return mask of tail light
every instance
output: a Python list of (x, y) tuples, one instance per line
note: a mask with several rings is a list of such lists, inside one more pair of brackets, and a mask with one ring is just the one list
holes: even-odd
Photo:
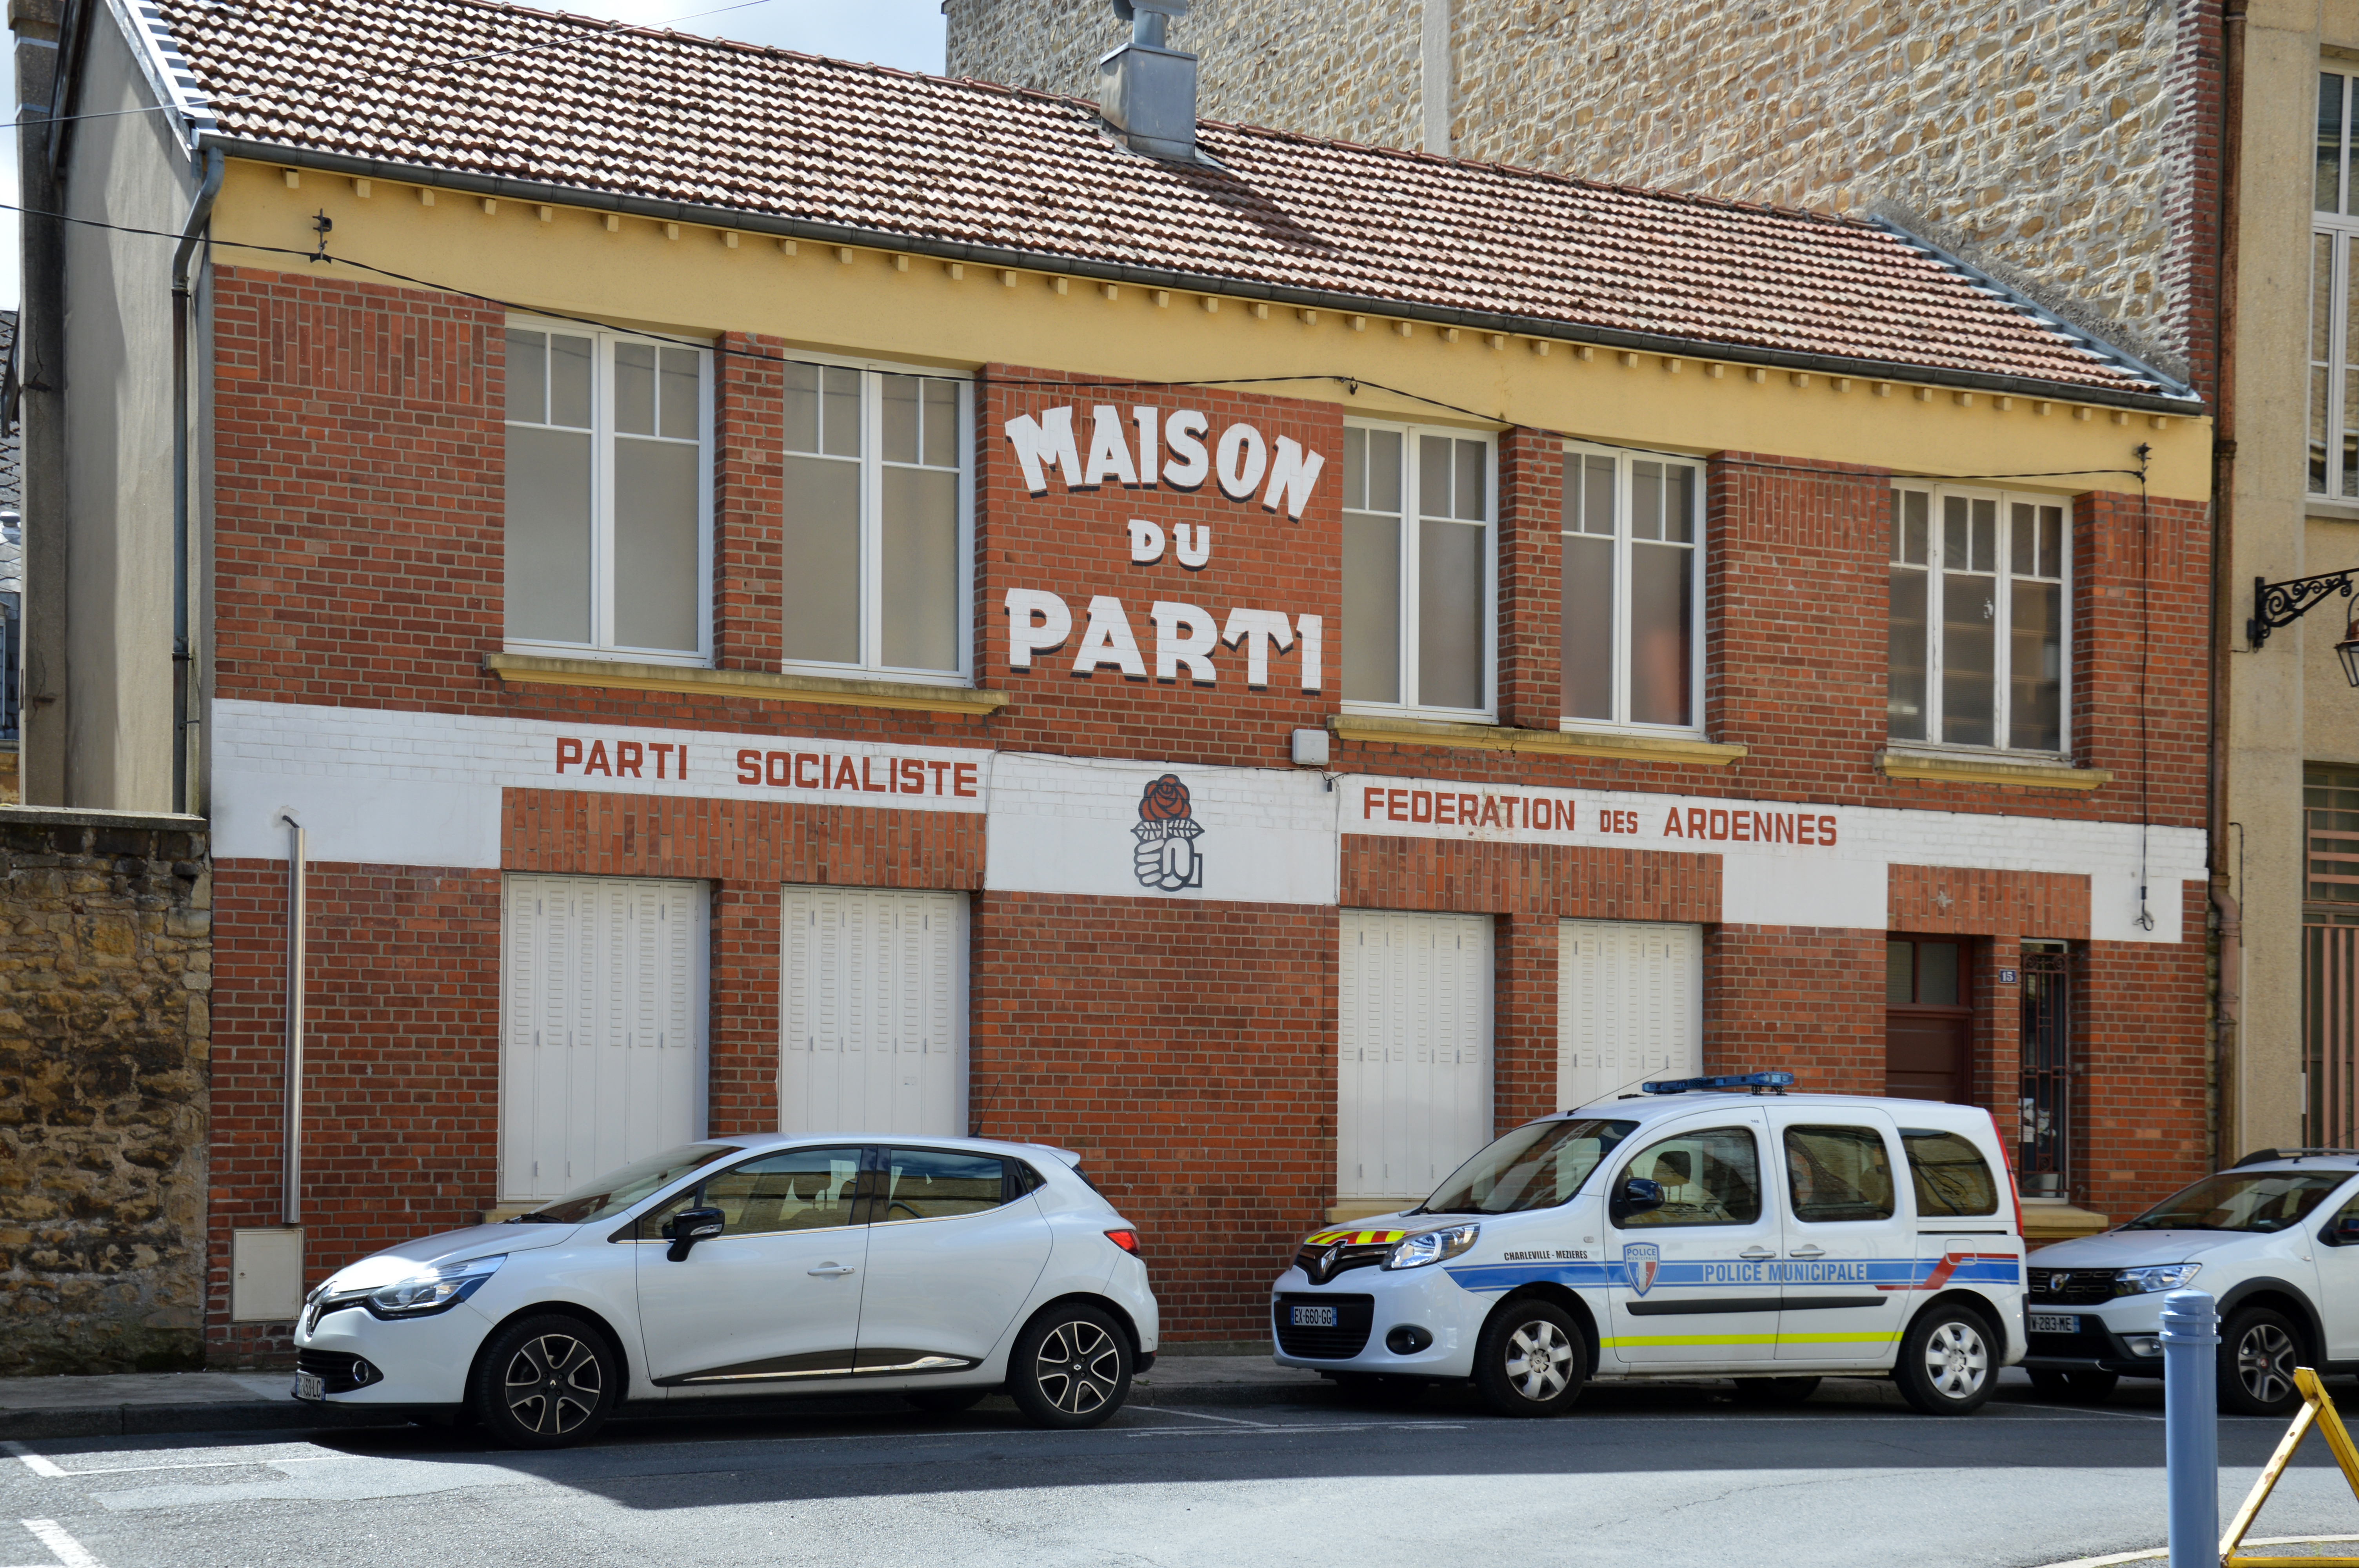
[(1112, 1242), (1125, 1252), (1135, 1256), (1139, 1255), (1140, 1249), (1139, 1238), (1135, 1231), (1130, 1229), (1109, 1229), (1103, 1233)]

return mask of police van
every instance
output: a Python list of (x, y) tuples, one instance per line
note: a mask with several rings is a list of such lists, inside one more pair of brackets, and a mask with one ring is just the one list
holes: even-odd
[(1966, 1414), (1988, 1400), (2001, 1368), (2025, 1354), (2021, 1214), (1994, 1120), (1981, 1108), (1927, 1101), (1788, 1092), (1793, 1074), (1767, 1072), (1664, 1082), (1524, 1125), (1474, 1155), (1419, 1207), (1311, 1234), (1272, 1291), (1277, 1360), (1360, 1384), (1373, 1379), (1471, 1379), (1495, 1411), (1535, 1417), (1566, 1410), (1588, 1379), (1734, 1378), (1738, 1399), (1766, 1405), (1804, 1400), (1825, 1376), (1890, 1377), (1919, 1411)]

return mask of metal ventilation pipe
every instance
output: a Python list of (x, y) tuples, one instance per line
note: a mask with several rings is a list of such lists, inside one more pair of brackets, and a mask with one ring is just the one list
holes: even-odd
[(1133, 27), (1132, 39), (1103, 55), (1099, 62), (1101, 112), (1107, 123), (1133, 150), (1160, 159), (1187, 162), (1196, 161), (1197, 56), (1167, 46), (1169, 20), (1187, 15), (1192, 0), (1111, 0), (1116, 16)]

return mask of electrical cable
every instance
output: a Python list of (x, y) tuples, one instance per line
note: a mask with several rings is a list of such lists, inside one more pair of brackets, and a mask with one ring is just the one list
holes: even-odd
[[(1118, 377), (991, 377), (992, 384), (1061, 388), (1111, 387), (1203, 389), (1282, 383), (1325, 382), (1342, 385), (1353, 396), (1364, 386), (1479, 421), (1608, 449), (1683, 462), (1699, 461), (1698, 454), (1612, 442), (1571, 431), (1527, 424), (1503, 415), (1486, 413), (1356, 375), (1336, 373), (1303, 373), (1293, 374), (1237, 377), (1208, 376), (1166, 380)], [(209, 237), (208, 245), (335, 264), (404, 284), (545, 319), (604, 330), (612, 324), (495, 297), (326, 252), (316, 251)], [(1856, 481), (1879, 475), (1957, 481), (2143, 475), (2143, 467), (1960, 474), (1840, 469), (1723, 456), (1722, 464), (1757, 471), (1798, 473), (1835, 481)], [(817, 362), (719, 342), (632, 329), (635, 337), (757, 362), (802, 363)], [(0, 210), (135, 235), (180, 239), (177, 232), (113, 223), (0, 202)]]

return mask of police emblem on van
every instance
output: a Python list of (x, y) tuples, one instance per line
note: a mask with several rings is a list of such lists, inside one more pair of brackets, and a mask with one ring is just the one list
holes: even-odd
[(1629, 1284), (1636, 1294), (1643, 1297), (1649, 1291), (1657, 1277), (1659, 1260), (1658, 1246), (1649, 1243), (1625, 1243), (1621, 1250), (1625, 1276)]
[(1132, 828), (1136, 843), (1134, 863), (1136, 879), (1145, 886), (1168, 892), (1202, 887), (1202, 859), (1195, 842), (1205, 830), (1193, 818), (1190, 791), (1175, 774), (1166, 773), (1145, 787), (1139, 807), (1140, 821)]

